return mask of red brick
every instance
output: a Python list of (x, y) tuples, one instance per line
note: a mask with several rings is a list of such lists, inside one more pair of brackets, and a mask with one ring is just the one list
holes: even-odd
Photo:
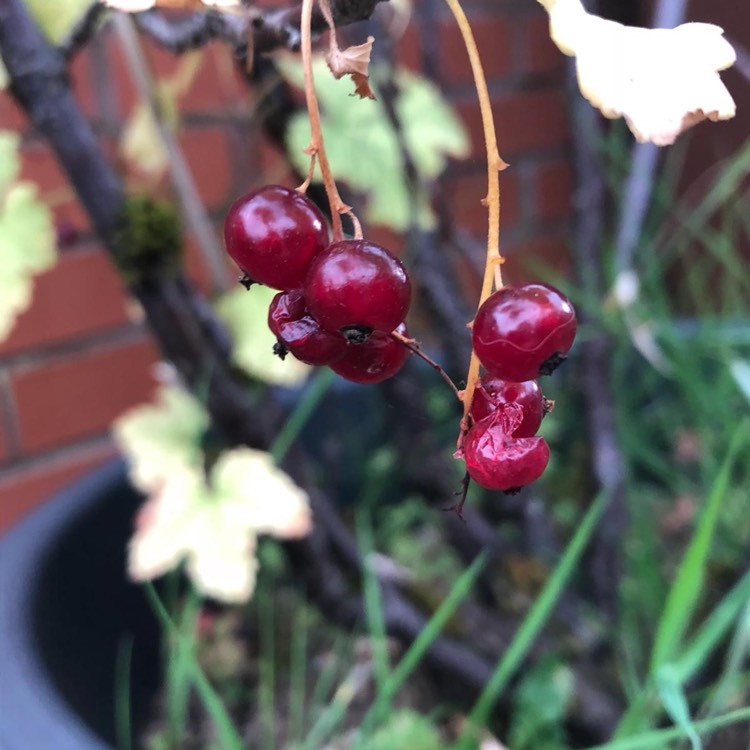
[(150, 340), (144, 339), (136, 343), (77, 355), (51, 364), (47, 364), (16, 374), (12, 383), (21, 435), (21, 448), (24, 453), (32, 453), (66, 442), (103, 433), (117, 416), (128, 408), (149, 398), (154, 387), (149, 368), (157, 359), (157, 352)]
[(541, 234), (511, 243), (501, 244), (501, 253), (505, 255), (508, 260), (503, 269), (504, 280), (508, 283), (516, 283), (539, 278), (539, 269), (544, 268), (561, 275), (567, 275), (571, 269), (571, 262), (570, 249), (565, 236), (558, 234)]
[(67, 458), (52, 461), (43, 467), (30, 468), (22, 471), (9, 471), (0, 473), (0, 533), (9, 528), (51, 495), (87, 472), (115, 455), (114, 446), (105, 446), (97, 448), (82, 450)]
[[(515, 93), (493, 100), (493, 112), (495, 120), (499, 150), (502, 157), (509, 161), (512, 154), (522, 152), (547, 149), (564, 146), (569, 136), (569, 129), (563, 91), (557, 88), (548, 88), (536, 91)], [(458, 104), (458, 111), (467, 127), (471, 138), (473, 153), (478, 156), (484, 154), (485, 148), (479, 105), (474, 101)]]
[(568, 162), (561, 160), (539, 166), (534, 176), (536, 203), (534, 218), (549, 221), (565, 219), (570, 216), (574, 186), (574, 181), (571, 167)]
[(414, 71), (420, 71), (422, 67), (422, 53), (420, 36), (417, 25), (413, 19), (406, 27), (401, 37), (396, 41), (395, 50), (395, 57), (399, 64), (408, 68)]
[(62, 171), (54, 154), (50, 148), (39, 143), (26, 145), (22, 152), (22, 157), (20, 179), (29, 180), (38, 185), (40, 197), (48, 202), (52, 208), (56, 220), (63, 221), (81, 230), (87, 230), (90, 225), (89, 218), (77, 197), (66, 176)]
[(524, 22), (522, 28), (522, 53), (519, 62), (520, 71), (526, 74), (564, 74), (566, 58), (555, 45), (550, 38), (548, 16), (543, 12), (534, 12)]
[(5, 130), (20, 131), (26, 128), (28, 122), (25, 114), (8, 93), (0, 91), (0, 129)]
[(405, 240), (404, 236), (384, 226), (365, 226), (364, 233), (367, 239), (386, 248), (397, 257), (403, 257), (405, 246)]
[[(487, 236), (488, 210), (481, 202), (487, 194), (487, 176), (485, 172), (478, 172), (470, 175), (446, 178), (443, 184), (446, 197), (454, 219), (458, 225), (479, 237)], [(519, 181), (510, 169), (503, 172), (500, 176), (501, 216), (501, 226), (517, 223), (520, 213)]]
[[(514, 30), (513, 24), (496, 13), (482, 17), (471, 18), (473, 31), (486, 77), (488, 81), (500, 79), (510, 72), (512, 65), (512, 41)], [(473, 79), (470, 63), (460, 32), (454, 20), (452, 18), (441, 21), (438, 30), (439, 66), (439, 75), (444, 84), (472, 83)]]
[(7, 438), (5, 434), (5, 429), (2, 423), (0, 421), (0, 463), (3, 463), (9, 456), (9, 450), (7, 442)]
[(9, 337), (0, 344), (0, 357), (21, 351), (61, 342), (87, 334), (103, 331), (127, 322), (125, 310), (126, 297), (123, 285), (103, 250), (86, 249), (65, 252), (61, 254), (57, 263), (51, 270), (36, 277), (33, 302), (30, 308), (20, 315)]
[(231, 167), (229, 153), (229, 144), (225, 129), (213, 126), (211, 127), (196, 127), (183, 130), (180, 136), (180, 142), (203, 203), (210, 209), (221, 205), (231, 198)]
[(242, 81), (231, 51), (227, 46), (221, 43), (214, 43), (205, 48), (204, 55), (189, 91), (180, 100), (180, 109), (185, 112), (227, 112), (239, 110), (250, 101), (254, 92)]

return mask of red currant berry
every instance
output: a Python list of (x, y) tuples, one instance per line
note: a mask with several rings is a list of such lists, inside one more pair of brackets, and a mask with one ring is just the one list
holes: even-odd
[[(381, 382), (395, 375), (401, 368), (409, 352), (406, 347), (387, 333), (375, 330), (363, 344), (350, 344), (344, 356), (330, 365), (331, 369), (344, 378), (353, 382), (371, 384)], [(402, 324), (395, 330), (403, 336), (408, 336), (406, 326)]]
[(405, 267), (389, 251), (375, 244), (362, 240), (345, 240), (331, 245), (314, 258), (305, 282), (304, 293), (310, 311), (322, 327), (333, 332), (341, 332), (350, 342), (361, 343), (374, 330), (390, 332), (403, 322), (409, 308), (411, 296), (411, 286)]
[(328, 230), (322, 213), (310, 200), (295, 191), (282, 186), (270, 185), (243, 196), (231, 206), (224, 223), (224, 235), (227, 252), (251, 280), (278, 289), (301, 288), (313, 257), (328, 245)]
[(490, 296), (479, 309), (472, 327), (472, 340), (474, 349), (482, 364), (489, 373), (505, 380), (518, 383), (549, 374), (563, 361), (573, 342), (576, 331), (576, 319), (574, 310), (569, 300), (556, 289), (542, 283), (530, 283), (515, 287), (504, 287)]
[(491, 375), (487, 374), (482, 377), (475, 390), (471, 408), (471, 415), (475, 423), (489, 416), (498, 408), (509, 403), (517, 403), (522, 409), (522, 420), (516, 429), (512, 432), (512, 436), (517, 438), (530, 437), (534, 436), (538, 430), (544, 415), (544, 399), (540, 388), (537, 382), (532, 380), (521, 383), (511, 383)]
[(487, 489), (508, 491), (521, 488), (537, 480), (545, 470), (550, 456), (548, 445), (542, 437), (530, 437), (518, 438), (511, 436), (522, 420), (522, 408), (515, 403), (501, 406), (490, 416), (476, 423), (467, 433), (463, 448), (463, 456), (468, 474), (479, 484)]
[(281, 292), (274, 297), (269, 307), (268, 320), (269, 329), (277, 336), (279, 344), (277, 352), (282, 355), (287, 351), (303, 362), (312, 365), (326, 365), (342, 357), (347, 349), (346, 341), (341, 335), (324, 331), (308, 312), (301, 290), (292, 290), (287, 292)]

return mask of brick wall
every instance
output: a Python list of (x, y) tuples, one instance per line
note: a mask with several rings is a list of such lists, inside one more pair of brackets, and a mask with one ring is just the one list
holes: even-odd
[[(102, 248), (88, 230), (88, 222), (47, 147), (37, 139), (11, 100), (0, 92), (0, 126), (24, 133), (23, 176), (39, 183), (59, 222), (78, 228), (80, 239), (61, 250), (58, 266), (37, 279), (33, 307), (21, 316), (10, 338), (0, 344), (0, 529), (5, 528), (58, 488), (115, 453), (108, 435), (110, 421), (126, 408), (148, 398), (153, 387), (149, 369), (158, 354)], [(547, 37), (546, 15), (533, 0), (477, 0), (467, 5), (485, 64), (497, 125), (501, 155), (513, 166), (502, 175), (503, 252), (510, 257), (508, 277), (521, 279), (528, 259), (564, 266), (572, 181), (568, 150), (569, 132), (563, 89), (565, 62)], [(181, 104), (184, 115), (179, 139), (202, 195), (217, 225), (232, 198), (259, 183), (285, 181), (294, 184), (283, 157), (252, 131), (252, 113), (257, 102), (236, 77), (229, 54), (219, 45), (209, 47), (194, 85)], [(458, 224), (481, 240), (485, 232), (486, 212), (478, 201), (487, 191), (481, 123), (466, 56), (453, 23), (441, 1), (418, 0), (415, 16), (397, 46), (400, 61), (435, 76), (465, 122), (472, 138), (473, 158), (451, 164), (441, 184)], [(105, 33), (72, 63), (74, 89), (109, 153), (115, 153), (115, 136), (137, 99), (115, 40)], [(187, 270), (206, 291), (209, 282), (193, 241), (187, 237)], [(171, 72), (177, 63), (170, 55), (147, 46), (148, 57), (159, 74)], [(747, 129), (747, 119), (698, 136), (699, 144)], [(701, 20), (711, 20), (710, 10), (703, 5)]]

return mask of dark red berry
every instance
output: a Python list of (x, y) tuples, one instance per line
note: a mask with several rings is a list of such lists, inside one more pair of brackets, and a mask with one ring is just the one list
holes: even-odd
[(389, 251), (375, 244), (362, 240), (346, 240), (332, 244), (317, 256), (310, 267), (304, 286), (304, 292), (310, 312), (324, 329), (343, 333), (350, 341), (361, 342), (374, 330), (390, 332), (403, 322), (409, 308), (411, 296), (411, 286), (405, 267)]
[(269, 328), (276, 336), (280, 345), (279, 352), (287, 351), (303, 362), (312, 365), (324, 365), (329, 364), (342, 357), (348, 348), (343, 336), (322, 330), (316, 320), (308, 313), (303, 295), (300, 289), (286, 292), (281, 292), (274, 297), (269, 307), (268, 320)]
[[(354, 382), (370, 384), (380, 382), (393, 376), (400, 370), (408, 354), (408, 349), (398, 341), (390, 337), (388, 333), (375, 330), (363, 344), (350, 344), (343, 357), (330, 365), (332, 370), (346, 379)], [(395, 330), (403, 336), (408, 336), (406, 326), (402, 324)]]
[(471, 409), (471, 415), (475, 423), (487, 417), (501, 406), (510, 403), (517, 403), (522, 409), (522, 419), (517, 428), (513, 431), (512, 435), (518, 438), (534, 436), (538, 430), (544, 415), (544, 400), (540, 387), (536, 381), (531, 380), (520, 383), (514, 383), (486, 374), (480, 380), (474, 392)]
[(542, 437), (515, 438), (512, 434), (522, 420), (522, 408), (516, 404), (507, 404), (500, 407), (488, 417), (476, 423), (468, 432), (465, 439), (462, 454), (467, 471), (473, 480), (487, 489), (508, 491), (517, 489), (532, 483), (542, 475), (549, 460), (549, 447)]
[(278, 289), (301, 288), (313, 257), (328, 245), (328, 230), (322, 213), (310, 200), (295, 191), (282, 186), (270, 185), (243, 196), (231, 206), (224, 223), (224, 235), (227, 252), (251, 280)]
[(514, 287), (504, 287), (490, 296), (479, 309), (472, 327), (472, 340), (474, 349), (482, 364), (489, 373), (510, 382), (524, 382), (551, 373), (564, 359), (572, 344), (576, 331), (575, 311), (567, 298), (554, 288), (541, 283), (530, 283)]

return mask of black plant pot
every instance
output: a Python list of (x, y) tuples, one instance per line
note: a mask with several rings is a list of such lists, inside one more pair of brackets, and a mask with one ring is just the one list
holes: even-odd
[(124, 569), (126, 545), (140, 496), (128, 485), (122, 461), (112, 462), (49, 500), (0, 540), (0, 749), (5, 750), (111, 750), (115, 745), (116, 655), (132, 637), (132, 653), (130, 690), (133, 722), (137, 728), (157, 687), (159, 656), (159, 634), (155, 619), (138, 587), (127, 582)]

